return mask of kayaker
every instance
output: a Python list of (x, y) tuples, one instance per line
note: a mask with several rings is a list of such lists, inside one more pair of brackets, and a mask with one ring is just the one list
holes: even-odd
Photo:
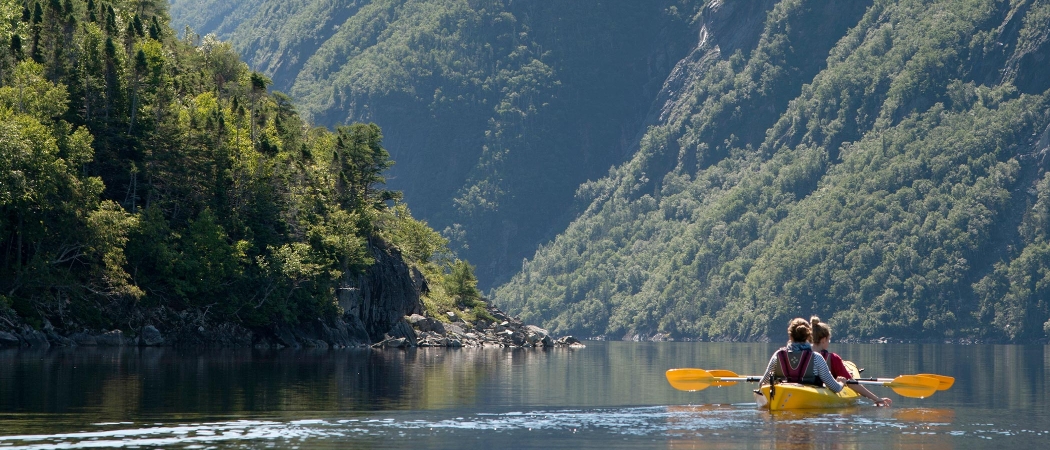
[(810, 323), (802, 318), (794, 318), (789, 323), (788, 332), (790, 340), (787, 346), (777, 350), (770, 359), (760, 385), (766, 384), (771, 381), (799, 383), (826, 387), (837, 394), (845, 387), (832, 375), (824, 358), (818, 353), (813, 351), (810, 341), (812, 332)]
[[(825, 323), (821, 322), (819, 316), (812, 316), (810, 320), (810, 324), (812, 331), (813, 350), (819, 353), (826, 361), (829, 367), (831, 374), (838, 379), (842, 379), (849, 380), (853, 378), (851, 373), (847, 369), (841, 357), (835, 353), (829, 351), (828, 348), (830, 344), (831, 332), (830, 326)], [(892, 402), (891, 398), (880, 398), (862, 385), (858, 384), (849, 384), (848, 387), (859, 394), (875, 402), (875, 406), (891, 406)]]

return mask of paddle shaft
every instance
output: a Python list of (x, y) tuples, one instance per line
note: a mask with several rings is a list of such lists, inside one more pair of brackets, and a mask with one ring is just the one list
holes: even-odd
[(714, 381), (727, 382), (760, 382), (762, 379), (762, 377), (756, 376), (739, 376), (735, 377), (713, 377)]
[[(681, 369), (671, 369), (666, 372), (667, 381), (676, 389), (688, 391), (696, 391), (705, 389), (711, 386), (730, 386), (740, 381), (749, 382), (760, 382), (763, 377), (755, 376), (740, 376), (728, 370), (718, 370), (710, 371), (692, 368), (685, 368)], [(902, 375), (888, 381), (870, 380), (847, 380), (847, 384), (869, 384), (889, 387), (902, 396), (918, 398), (924, 398), (934, 393), (938, 386), (938, 381), (934, 378), (915, 375)]]
[[(713, 382), (760, 382), (763, 377), (757, 376), (739, 376), (735, 377), (712, 377)], [(884, 381), (873, 379), (850, 379), (845, 381), (845, 384), (854, 384), (877, 385), (884, 386), (893, 381), (893, 379), (889, 379)]]
[(885, 386), (892, 382), (895, 379), (888, 379), (883, 381), (872, 379), (849, 379), (845, 381), (845, 384), (855, 384), (872, 385), (876, 385)]

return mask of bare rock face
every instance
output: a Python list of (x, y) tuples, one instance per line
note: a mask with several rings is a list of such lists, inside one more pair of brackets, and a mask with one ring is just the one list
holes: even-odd
[(96, 337), (96, 340), (99, 346), (109, 346), (116, 347), (123, 346), (125, 342), (124, 336), (122, 330), (116, 329), (102, 334), (102, 335)]
[(425, 283), (415, 281), (422, 278), (417, 272), (416, 278), (397, 250), (380, 240), (374, 240), (369, 247), (375, 263), (362, 274), (344, 277), (344, 287), (339, 290), (338, 303), (345, 313), (343, 319), (352, 326), (359, 324), (371, 342), (382, 341), (387, 333), (407, 316), (422, 313), (422, 307), (420, 289), (425, 289)]
[(21, 342), (17, 336), (11, 333), (4, 331), (0, 331), (0, 348), (7, 347), (19, 347), (21, 344)]
[(140, 344), (146, 346), (160, 346), (164, 345), (164, 339), (159, 330), (152, 325), (145, 325), (140, 332)]

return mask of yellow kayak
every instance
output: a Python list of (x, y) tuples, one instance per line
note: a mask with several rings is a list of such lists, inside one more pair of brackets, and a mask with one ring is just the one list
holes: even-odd
[[(756, 403), (762, 408), (774, 411), (779, 410), (802, 409), (834, 408), (855, 405), (862, 396), (846, 386), (838, 393), (834, 393), (829, 388), (793, 383), (777, 383), (773, 389), (774, 393), (772, 400), (770, 395), (771, 385), (763, 385), (755, 394)], [(852, 362), (843, 361), (855, 379), (859, 377), (859, 372)]]
[(760, 407), (767, 408), (772, 411), (780, 410), (801, 409), (832, 408), (849, 406), (853, 405), (862, 397), (850, 388), (845, 388), (837, 394), (827, 388), (793, 383), (780, 383), (775, 385), (774, 396), (770, 400), (770, 385), (764, 385), (760, 388), (760, 392), (755, 393), (756, 401)]

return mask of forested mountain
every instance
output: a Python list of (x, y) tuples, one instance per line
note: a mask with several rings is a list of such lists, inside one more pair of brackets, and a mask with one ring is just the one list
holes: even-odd
[(164, 0), (0, 0), (0, 205), (0, 331), (47, 330), (48, 340), (64, 342), (63, 333), (119, 328), (132, 332), (162, 322), (204, 331), (206, 326), (266, 327), (345, 318), (367, 322), (371, 299), (336, 302), (361, 284), (356, 281), (380, 256), (406, 260), (422, 271), (429, 283), (427, 308), (471, 308), (479, 299), (470, 265), (455, 259), (438, 233), (412, 218), (396, 192), (384, 189), (384, 170), (391, 164), (378, 126), (360, 123), (328, 129), (307, 126), (287, 96), (269, 93), (270, 78), (249, 69), (229, 44), (191, 34), (179, 39), (170, 27)]
[(513, 280), (496, 291), (495, 299), (527, 320), (541, 321), (556, 331), (624, 338), (665, 334), (678, 338), (782, 340), (788, 318), (818, 313), (837, 330), (836, 336), (866, 339), (882, 337), (943, 339), (1042, 340), (1050, 333), (1050, 175), (1050, 76), (1050, 2), (1019, 0), (867, 1), (786, 0), (709, 3), (698, 18), (701, 39), (692, 54), (681, 61), (664, 88), (673, 98), (632, 159), (577, 191), (591, 206), (557, 238), (541, 248)]
[(389, 170), (388, 187), (402, 192), (415, 213), (449, 237), (460, 255), (477, 264), (482, 286), (507, 281), (541, 242), (551, 239), (582, 209), (572, 195), (582, 182), (600, 177), (630, 157), (649, 118), (650, 108), (673, 65), (695, 45), (696, 28), (689, 24), (699, 2), (673, 0), (635, 1), (383, 0), (172, 0), (173, 25), (203, 35), (211, 33), (232, 43), (253, 68), (274, 79), (274, 88), (293, 97), (305, 118), (326, 126), (357, 121), (376, 122), (384, 131), (384, 144), (396, 164)]
[[(363, 117), (383, 125), (396, 165), (391, 179), (429, 220), (462, 244), (495, 283), (510, 269), (521, 272), (494, 292), (494, 300), (527, 321), (541, 322), (556, 332), (617, 338), (782, 339), (788, 318), (818, 313), (836, 329), (836, 337), (1017, 340), (1045, 339), (1050, 332), (1050, 179), (1046, 176), (1050, 143), (1050, 2), (1043, 0), (768, 0), (643, 2), (381, 1), (242, 2), (236, 5), (175, 0), (173, 12), (196, 31), (227, 36), (258, 70), (267, 71), (320, 123)], [(551, 230), (560, 232), (519, 267), (521, 249), (545, 240)], [(568, 224), (572, 191), (579, 214)]]

